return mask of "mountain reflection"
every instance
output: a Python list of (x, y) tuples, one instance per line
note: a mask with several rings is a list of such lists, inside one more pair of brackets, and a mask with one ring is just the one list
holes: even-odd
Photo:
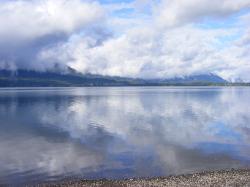
[(193, 87), (187, 88), (155, 88), (68, 88), (40, 90), (34, 89), (14, 89), (0, 90), (0, 183), (10, 183), (13, 178), (17, 181), (30, 182), (34, 180), (50, 180), (71, 176), (77, 176), (85, 178), (119, 178), (134, 177), (157, 176), (206, 170), (248, 166), (250, 162), (250, 88), (197, 88)]

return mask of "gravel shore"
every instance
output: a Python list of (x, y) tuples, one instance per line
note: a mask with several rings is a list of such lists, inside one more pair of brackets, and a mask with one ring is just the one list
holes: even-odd
[(54, 184), (47, 184), (37, 185), (40, 187), (48, 187), (46, 186), (59, 187), (70, 186), (77, 187), (79, 186), (84, 187), (132, 187), (134, 186), (139, 187), (158, 186), (156, 187), (167, 186), (187, 186), (191, 187), (198, 186), (223, 186), (227, 187), (232, 186), (238, 186), (240, 187), (245, 186), (250, 187), (250, 169), (243, 169), (239, 170), (215, 171), (198, 173), (196, 174), (191, 174), (158, 178), (146, 179), (138, 179), (116, 180), (102, 180), (92, 181), (86, 180), (74, 181), (70, 181)]

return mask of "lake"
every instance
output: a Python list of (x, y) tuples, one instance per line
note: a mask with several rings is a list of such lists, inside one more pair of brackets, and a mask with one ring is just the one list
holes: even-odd
[(208, 170), (234, 168), (244, 168), (250, 166), (250, 87), (130, 87), (98, 88), (22, 88), (0, 89), (0, 184), (27, 184), (59, 180), (71, 177), (89, 179), (119, 179), (135, 177), (143, 177), (166, 176), (176, 174), (183, 174)]

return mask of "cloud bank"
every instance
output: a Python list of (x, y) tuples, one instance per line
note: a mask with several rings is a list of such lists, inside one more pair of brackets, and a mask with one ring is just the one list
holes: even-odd
[(37, 59), (38, 53), (47, 47), (66, 41), (71, 35), (91, 26), (99, 21), (103, 17), (104, 12), (99, 4), (95, 2), (85, 2), (78, 0), (73, 0), (69, 1), (65, 0), (32, 0), (30, 1), (23, 0), (19, 1), (6, 1), (0, 3), (0, 30), (1, 66), (3, 67), (11, 64), (20, 68), (41, 68), (44, 64)]
[(250, 48), (249, 32), (250, 0), (225, 0), (218, 2), (213, 2), (206, 0), (185, 0), (181, 2), (176, 0), (165, 0), (157, 1), (137, 0), (126, 3), (126, 1), (84, 1), (76, 0), (70, 1), (64, 0), (14, 1), (0, 2), (0, 49), (0, 67), (34, 68), (41, 70), (52, 68), (55, 63), (69, 66), (84, 73), (88, 72), (105, 75), (112, 75), (149, 78), (166, 78), (205, 73), (215, 73), (228, 80), (235, 81), (241, 80), (250, 81), (250, 57), (248, 52)]

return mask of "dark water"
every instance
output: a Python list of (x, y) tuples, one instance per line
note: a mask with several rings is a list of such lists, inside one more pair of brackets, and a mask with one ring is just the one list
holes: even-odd
[(137, 87), (135, 88), (62, 88), (18, 89), (0, 89), (0, 184), (20, 184), (56, 180), (73, 176), (89, 179), (104, 178), (118, 178), (162, 176), (215, 169), (250, 167), (250, 88), (244, 87), (225, 88), (177, 87)]

